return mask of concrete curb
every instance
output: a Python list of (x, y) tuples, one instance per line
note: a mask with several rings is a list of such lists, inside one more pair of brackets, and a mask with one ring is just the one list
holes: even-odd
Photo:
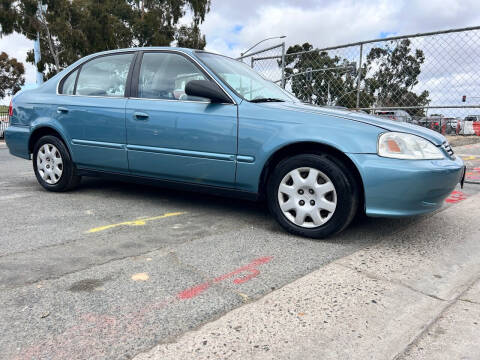
[[(450, 316), (459, 300), (466, 297), (467, 291), (480, 277), (480, 255), (479, 194), (422, 221), (422, 227), (407, 228), (374, 246), (365, 248), (309, 274), (267, 295), (259, 300), (236, 309), (194, 331), (185, 334), (174, 342), (158, 345), (150, 351), (137, 356), (135, 360), (156, 359), (205, 359), (209, 358), (250, 359), (334, 359), (400, 358), (421, 352), (424, 358), (444, 358), (450, 348), (448, 340), (440, 345), (431, 338), (430, 330), (445, 316)], [(467, 354), (478, 348), (476, 336), (478, 327), (462, 322), (462, 342), (455, 345), (455, 354)], [(435, 351), (425, 352), (419, 344), (430, 344)]]

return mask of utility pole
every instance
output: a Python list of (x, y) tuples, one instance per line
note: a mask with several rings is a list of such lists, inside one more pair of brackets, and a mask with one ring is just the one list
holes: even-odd
[[(35, 65), (37, 70), (36, 75), (36, 84), (40, 86), (43, 82), (43, 73), (39, 71), (38, 70), (38, 64), (41, 60), (41, 55), (40, 38), (40, 34), (37, 30), (37, 38), (34, 42), (34, 57)], [(37, 15), (39, 19), (41, 19), (42, 5), (41, 0), (39, 0), (38, 3), (38, 8)]]
[(36, 84), (40, 86), (43, 82), (43, 73), (39, 71), (38, 70), (38, 64), (41, 60), (40, 38), (40, 36), (38, 32), (37, 33), (37, 38), (34, 42), (34, 57), (35, 65), (37, 69), (36, 74)]

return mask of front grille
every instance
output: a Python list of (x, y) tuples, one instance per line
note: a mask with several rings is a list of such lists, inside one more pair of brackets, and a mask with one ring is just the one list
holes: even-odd
[(442, 144), (442, 148), (446, 151), (449, 156), (453, 158), (454, 156), (454, 152), (449, 143), (447, 142), (449, 141), (447, 141)]

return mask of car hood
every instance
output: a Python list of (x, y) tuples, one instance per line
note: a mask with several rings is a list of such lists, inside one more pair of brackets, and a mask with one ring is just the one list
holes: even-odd
[(364, 123), (384, 129), (388, 131), (393, 131), (413, 134), (424, 138), (430, 141), (436, 145), (440, 145), (446, 141), (444, 136), (434, 131), (417, 125), (385, 119), (380, 117), (352, 111), (317, 106), (308, 104), (289, 102), (270, 103), (265, 103), (261, 104), (271, 107), (281, 108), (285, 110), (336, 117)]

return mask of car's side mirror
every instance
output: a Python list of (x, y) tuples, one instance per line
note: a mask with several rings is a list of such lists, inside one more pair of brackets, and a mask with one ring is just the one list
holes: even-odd
[(232, 103), (232, 100), (223, 92), (221, 88), (212, 81), (204, 80), (191, 80), (186, 84), (185, 89), (185, 93), (190, 96), (201, 97), (205, 98), (210, 99), (212, 103)]

